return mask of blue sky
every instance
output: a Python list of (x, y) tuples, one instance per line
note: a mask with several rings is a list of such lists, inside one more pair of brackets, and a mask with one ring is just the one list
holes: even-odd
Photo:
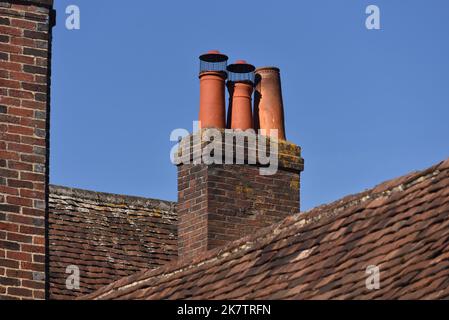
[[(190, 129), (197, 118), (199, 94), (197, 55), (211, 49), (218, 49), (228, 54), (232, 60), (245, 59), (257, 66), (274, 65), (281, 68), (288, 139), (302, 146), (306, 163), (301, 183), (302, 210), (369, 188), (385, 180), (427, 167), (449, 156), (449, 0), (382, 0), (228, 1), (56, 0), (57, 20), (53, 40), (50, 183), (100, 191), (176, 200), (177, 193), (176, 168), (170, 163), (170, 132), (177, 127)], [(69, 31), (65, 27), (65, 8), (73, 3), (81, 9), (81, 29)], [(381, 30), (366, 30), (365, 25), (365, 8), (372, 3), (381, 10)]]

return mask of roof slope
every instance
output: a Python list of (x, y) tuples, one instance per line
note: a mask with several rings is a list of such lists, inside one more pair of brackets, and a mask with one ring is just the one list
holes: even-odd
[[(166, 263), (177, 256), (177, 220), (174, 203), (158, 200), (109, 194), (55, 186), (51, 186), (49, 200), (49, 242), (50, 294), (53, 299), (69, 298), (77, 295), (89, 293), (118, 279), (144, 269), (155, 268)], [(80, 290), (67, 290), (66, 285), (67, 276), (66, 268), (71, 265), (79, 266), (80, 273)]]
[[(316, 299), (359, 299), (382, 298), (387, 299), (410, 298), (449, 298), (449, 159), (427, 170), (386, 182), (370, 190), (286, 219), (282, 222), (243, 239), (233, 242), (225, 247), (213, 250), (193, 261), (176, 261), (157, 269), (139, 273), (122, 279), (82, 299)], [(380, 269), (380, 290), (369, 291), (366, 287), (366, 268), (370, 265), (377, 265)]]

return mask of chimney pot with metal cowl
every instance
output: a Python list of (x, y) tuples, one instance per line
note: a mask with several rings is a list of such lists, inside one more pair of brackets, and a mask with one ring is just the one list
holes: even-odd
[(281, 86), (280, 71), (278, 67), (262, 67), (255, 70), (255, 92), (254, 115), (255, 128), (261, 133), (265, 130), (267, 135), (270, 135), (270, 129), (278, 129), (278, 138), (282, 140), (286, 140), (284, 118), (284, 112)]
[(226, 128), (225, 118), (226, 109), (225, 102), (225, 81), (227, 77), (226, 69), (228, 57), (218, 51), (214, 50), (200, 56), (200, 72), (199, 76), (200, 80), (200, 104), (199, 119), (201, 128)]
[(230, 99), (228, 110), (228, 122), (227, 127), (233, 129), (245, 130), (249, 129), (253, 129), (252, 108), (252, 96), (254, 88), (254, 73), (255, 67), (243, 60), (239, 60), (227, 67), (228, 75), (228, 87)]

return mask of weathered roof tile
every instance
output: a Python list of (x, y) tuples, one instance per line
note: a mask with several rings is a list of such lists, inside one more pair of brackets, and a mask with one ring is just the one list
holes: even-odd
[[(415, 298), (424, 299), (449, 297), (449, 160), (423, 171), (413, 173), (384, 183), (372, 189), (288, 218), (277, 224), (190, 260), (179, 260), (154, 270), (150, 270), (122, 279), (81, 299), (300, 299), (394, 299)], [(365, 282), (367, 278), (366, 268), (373, 264), (380, 268), (380, 290), (367, 290)]]
[[(145, 270), (165, 264), (177, 256), (177, 219), (174, 203), (157, 200), (108, 194), (56, 186), (51, 186), (49, 202), (50, 280), (50, 290), (51, 298), (58, 299), (65, 299), (92, 292), (116, 280), (135, 273), (140, 270)], [(66, 288), (66, 268), (71, 265), (76, 265), (80, 270), (80, 290), (70, 290)]]

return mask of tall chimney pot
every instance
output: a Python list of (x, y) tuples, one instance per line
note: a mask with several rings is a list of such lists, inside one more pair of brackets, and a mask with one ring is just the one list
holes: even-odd
[(225, 106), (225, 81), (227, 77), (226, 70), (228, 57), (218, 51), (214, 50), (200, 56), (200, 72), (199, 76), (200, 80), (200, 109), (199, 113), (200, 127), (203, 128), (225, 128), (226, 125), (225, 120), (226, 107)]
[(262, 131), (259, 129), (265, 129), (267, 135), (271, 135), (269, 130), (274, 129), (278, 129), (278, 139), (286, 140), (284, 120), (284, 113), (280, 74), (280, 70), (275, 67), (262, 67), (255, 70), (255, 102), (254, 119), (256, 130)]
[(239, 60), (227, 67), (228, 75), (228, 86), (230, 101), (228, 111), (228, 128), (242, 130), (253, 129), (252, 108), (252, 96), (254, 88), (254, 73), (255, 67), (243, 60)]

